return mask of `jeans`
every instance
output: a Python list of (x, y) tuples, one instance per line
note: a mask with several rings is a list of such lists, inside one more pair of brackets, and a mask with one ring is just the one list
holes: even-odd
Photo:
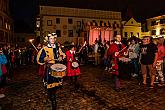
[(134, 69), (133, 68), (133, 73), (137, 74), (138, 76), (139, 74), (139, 68), (138, 59), (134, 58), (135, 59), (131, 59), (131, 62)]

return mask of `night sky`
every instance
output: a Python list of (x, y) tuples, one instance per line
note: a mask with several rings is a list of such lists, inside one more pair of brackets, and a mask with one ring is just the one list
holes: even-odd
[[(165, 0), (12, 0), (11, 5), (11, 13), (13, 18), (15, 22), (15, 24), (20, 25), (23, 23), (26, 23), (26, 26), (30, 28), (33, 30), (35, 23), (35, 17), (37, 14), (37, 7), (39, 3), (42, 4), (57, 6), (60, 6), (65, 7), (63, 6), (69, 7), (95, 9), (105, 10), (120, 11), (122, 12), (122, 18), (126, 18), (126, 15), (133, 16), (136, 20), (140, 21), (144, 21), (147, 18), (152, 17), (158, 15), (165, 14)], [(17, 25), (16, 28), (18, 27)]]

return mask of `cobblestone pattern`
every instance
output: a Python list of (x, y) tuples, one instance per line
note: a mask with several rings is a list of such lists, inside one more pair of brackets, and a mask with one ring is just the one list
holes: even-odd
[[(68, 84), (68, 81), (65, 81), (63, 87), (58, 90), (57, 95), (57, 105), (58, 110), (165, 110), (165, 88), (158, 88), (151, 90), (142, 88), (139, 84), (138, 80), (134, 79), (126, 80), (122, 80), (122, 86), (125, 88), (118, 92), (114, 91), (113, 86), (112, 79), (109, 73), (105, 72), (102, 67), (90, 66), (81, 66), (81, 75), (79, 79), (80, 87), (76, 89)], [(14, 81), (9, 82), (6, 88), (6, 97), (0, 100), (0, 106), (2, 110), (51, 110), (51, 105), (45, 90), (43, 87), (42, 80), (36, 75), (34, 66), (29, 66), (23, 67), (15, 71), (14, 77)]]

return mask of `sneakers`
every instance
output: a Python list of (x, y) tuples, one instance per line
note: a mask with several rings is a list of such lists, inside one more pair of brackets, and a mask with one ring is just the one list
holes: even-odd
[(106, 67), (105, 70), (106, 72), (108, 69), (108, 67)]
[(4, 94), (0, 94), (0, 98), (4, 98), (6, 96)]
[(136, 74), (132, 74), (132, 77), (137, 77), (139, 75)]

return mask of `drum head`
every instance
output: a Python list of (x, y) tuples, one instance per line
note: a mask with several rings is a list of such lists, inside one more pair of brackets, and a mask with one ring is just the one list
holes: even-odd
[(72, 62), (72, 66), (75, 68), (76, 68), (80, 65), (76, 62)]
[(62, 64), (53, 64), (51, 67), (51, 69), (58, 72), (66, 70), (66, 66)]

